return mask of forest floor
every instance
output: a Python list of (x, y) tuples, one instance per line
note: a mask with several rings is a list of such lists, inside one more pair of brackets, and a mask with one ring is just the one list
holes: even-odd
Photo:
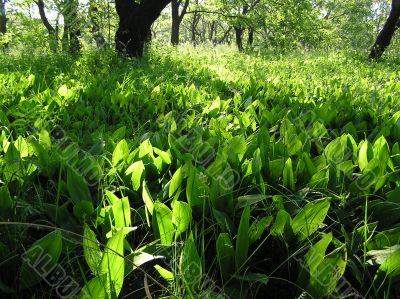
[[(226, 48), (209, 49), (181, 47), (154, 49), (139, 62), (120, 58), (111, 53), (86, 53), (77, 58), (61, 55), (0, 57), (0, 292), (16, 298), (35, 295), (41, 298), (59, 296), (67, 277), (77, 286), (64, 289), (68, 294), (101, 298), (108, 296), (211, 298), (296, 298), (301, 295), (319, 298), (332, 294), (341, 298), (351, 293), (373, 298), (395, 298), (400, 270), (400, 148), (399, 75), (396, 58), (373, 64), (355, 53), (321, 52), (274, 54), (241, 54)], [(51, 260), (46, 265), (37, 258), (43, 254)]]

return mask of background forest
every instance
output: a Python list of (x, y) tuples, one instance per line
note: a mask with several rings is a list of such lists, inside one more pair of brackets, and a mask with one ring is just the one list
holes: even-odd
[(352, 0), (109, 0), (0, 0), (0, 298), (7, 298), (308, 298), (400, 298), (400, 118), (399, 39), (394, 35), (400, 24), (400, 1)]

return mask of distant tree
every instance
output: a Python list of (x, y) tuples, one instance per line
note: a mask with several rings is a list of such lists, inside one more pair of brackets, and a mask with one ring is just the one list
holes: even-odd
[(382, 29), (378, 35), (374, 44), (371, 49), (369, 56), (370, 58), (375, 60), (380, 58), (383, 54), (385, 50), (389, 45), (395, 32), (400, 25), (399, 18), (400, 20), (400, 0), (392, 0), (391, 10), (388, 18)]
[(1, 34), (5, 34), (7, 31), (7, 26), (6, 9), (6, 0), (0, 0), (0, 32)]
[(146, 41), (151, 37), (151, 26), (158, 18), (163, 10), (172, 0), (143, 0), (136, 2), (132, 0), (115, 0), (116, 10), (119, 17), (119, 23), (115, 38), (116, 44), (116, 50), (120, 53), (124, 53), (129, 56), (136, 57), (142, 57)]
[(98, 48), (102, 48), (106, 45), (106, 41), (100, 29), (99, 18), (99, 9), (97, 4), (98, 1), (94, 0), (90, 0), (89, 5), (89, 17), (91, 25), (92, 25), (91, 32)]
[[(172, 0), (171, 5), (172, 24), (171, 31), (171, 44), (174, 45), (178, 45), (179, 43), (180, 30), (180, 26), (189, 6), (189, 0)], [(183, 8), (180, 10), (181, 6)]]
[(46, 15), (45, 8), (45, 4), (43, 0), (38, 0), (34, 2), (37, 4), (39, 10), (39, 14), (43, 24), (48, 32), (49, 36), (50, 44), (50, 49), (53, 51), (57, 51), (58, 45), (58, 35), (57, 31), (50, 23)]
[(62, 39), (63, 51), (64, 49), (72, 54), (76, 54), (81, 50), (82, 46), (80, 41), (82, 25), (81, 21), (79, 17), (79, 5), (78, 0), (64, 0), (60, 6), (64, 21), (64, 27)]

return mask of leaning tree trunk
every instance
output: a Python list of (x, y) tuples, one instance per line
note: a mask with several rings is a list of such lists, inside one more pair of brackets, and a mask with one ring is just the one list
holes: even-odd
[(121, 54), (125, 54), (132, 57), (142, 57), (145, 45), (145, 44), (151, 35), (151, 26), (160, 15), (163, 9), (169, 4), (171, 0), (147, 0), (137, 3), (131, 0), (116, 0), (116, 10), (119, 17), (119, 26), (115, 36), (116, 46), (116, 50)]
[(6, 0), (0, 0), (0, 32), (1, 34), (5, 34), (7, 31), (7, 27), (6, 10), (5, 8)]
[(47, 30), (49, 35), (49, 45), (51, 50), (55, 52), (57, 51), (58, 45), (58, 34), (56, 29), (49, 22), (45, 12), (45, 5), (43, 0), (37, 0), (36, 3), (38, 7), (39, 11), (39, 14), (43, 24)]
[(394, 34), (397, 29), (400, 16), (400, 0), (392, 0), (392, 5), (390, 13), (388, 18), (382, 30), (378, 35), (374, 45), (371, 49), (369, 56), (370, 58), (375, 60), (380, 58), (386, 49), (389, 45)]

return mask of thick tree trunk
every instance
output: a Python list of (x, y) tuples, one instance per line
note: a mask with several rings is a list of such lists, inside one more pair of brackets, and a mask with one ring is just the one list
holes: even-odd
[(6, 10), (5, 3), (6, 5), (6, 0), (0, 0), (0, 32), (1, 34), (5, 34), (7, 31), (7, 23), (6, 14)]
[(169, 4), (171, 0), (147, 0), (137, 3), (131, 0), (116, 0), (116, 10), (119, 17), (119, 25), (115, 37), (116, 45), (116, 49), (119, 53), (134, 57), (139, 57), (143, 55), (144, 47), (146, 42), (151, 35), (151, 26), (160, 15), (163, 9)]
[(386, 49), (389, 45), (394, 34), (398, 27), (397, 25), (399, 21), (400, 15), (400, 0), (392, 0), (392, 5), (390, 13), (388, 18), (382, 30), (378, 35), (374, 45), (371, 49), (369, 56), (370, 58), (375, 60), (380, 58)]
[(243, 32), (244, 30), (240, 27), (235, 27), (234, 30), (235, 28), (236, 44), (239, 51), (243, 51), (244, 50), (243, 45)]

